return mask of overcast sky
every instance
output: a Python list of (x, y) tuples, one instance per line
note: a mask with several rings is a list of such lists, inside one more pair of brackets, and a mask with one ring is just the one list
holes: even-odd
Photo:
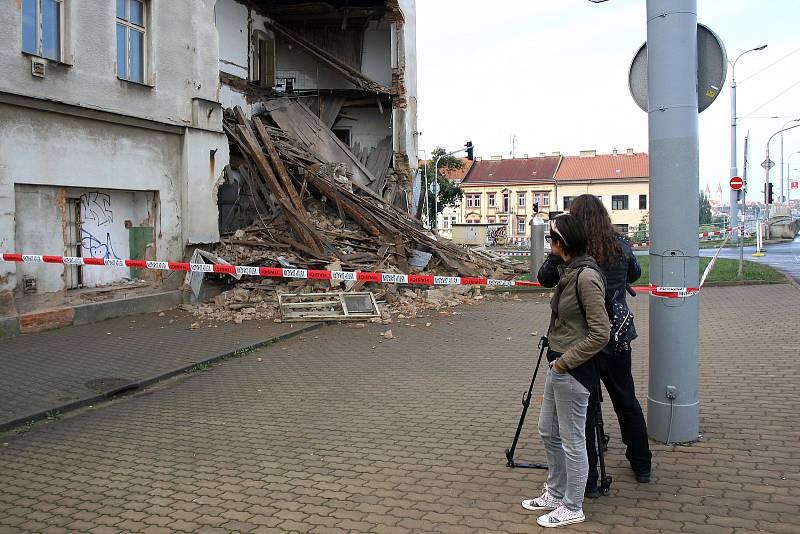
[[(628, 70), (634, 54), (646, 39), (645, 0), (612, 0), (597, 5), (585, 0), (417, 0), (420, 147), (428, 154), (437, 145), (453, 150), (472, 139), (477, 155), (488, 158), (494, 155), (511, 156), (510, 135), (516, 135), (516, 157), (556, 151), (575, 156), (580, 150), (595, 149), (601, 154), (632, 147), (638, 152), (647, 151), (647, 115), (634, 104), (628, 88)], [(764, 172), (759, 165), (764, 159), (766, 139), (787, 121), (800, 115), (800, 0), (698, 0), (698, 20), (720, 35), (731, 60), (747, 49), (768, 43), (768, 49), (743, 56), (736, 66), (740, 169), (745, 133), (751, 131), (751, 179), (759, 179), (758, 187), (751, 182), (750, 191), (763, 190)], [(719, 183), (726, 189), (730, 166), (730, 68), (725, 87), (715, 102), (700, 115), (700, 188), (709, 183), (714, 198)], [(800, 127), (785, 134), (785, 156), (800, 149)], [(771, 143), (771, 158), (778, 163), (780, 143), (778, 137)], [(793, 176), (800, 176), (800, 153), (792, 159)], [(770, 173), (777, 188), (779, 173), (777, 167)], [(781, 116), (778, 120), (758, 117)]]

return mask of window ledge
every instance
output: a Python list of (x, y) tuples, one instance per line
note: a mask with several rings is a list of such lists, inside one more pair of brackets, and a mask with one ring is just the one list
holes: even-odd
[(122, 78), (121, 79), (118, 75), (117, 78), (120, 82), (123, 82), (135, 85), (152, 89), (155, 88), (155, 84), (150, 83), (138, 82), (134, 80), (130, 80)]
[(72, 67), (75, 65), (64, 60), (54, 59), (43, 56), (31, 52), (21, 51), (22, 55), (28, 57), (42, 60), (51, 63), (67, 67)]

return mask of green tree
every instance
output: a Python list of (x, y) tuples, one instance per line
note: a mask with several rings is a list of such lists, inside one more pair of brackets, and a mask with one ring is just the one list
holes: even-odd
[(705, 194), (701, 191), (699, 198), (699, 224), (711, 224), (713, 219), (712, 215), (711, 208), (709, 201)]
[[(432, 151), (431, 156), (423, 170), (423, 185), (424, 187), (426, 177), (429, 188), (427, 193), (429, 206), (429, 224), (433, 227), (436, 221), (436, 214), (434, 210), (436, 200), (434, 194), (430, 192), (430, 186), (435, 179), (439, 184), (438, 214), (446, 207), (454, 205), (463, 195), (463, 189), (450, 180), (443, 178), (447, 171), (461, 170), (464, 166), (464, 161), (454, 156), (444, 156), (447, 152), (443, 147), (438, 147)], [(442, 156), (439, 160), (438, 165), (438, 176), (434, 177), (434, 162), (438, 156)]]

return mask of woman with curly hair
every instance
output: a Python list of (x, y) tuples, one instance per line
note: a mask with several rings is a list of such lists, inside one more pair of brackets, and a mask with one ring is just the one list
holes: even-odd
[[(621, 350), (611, 341), (594, 360), (597, 364), (600, 377), (605, 386), (617, 416), (622, 440), (627, 447), (626, 454), (638, 483), (650, 482), (652, 454), (649, 447), (646, 424), (640, 404), (636, 397), (631, 365), (632, 356), (630, 342), (638, 336), (632, 323)], [(615, 231), (607, 211), (600, 200), (593, 195), (585, 194), (574, 199), (569, 210), (570, 214), (583, 223), (588, 234), (587, 253), (597, 261), (606, 279), (606, 298), (608, 302), (620, 302), (627, 308), (626, 297), (626, 284), (635, 282), (641, 275), (641, 270), (628, 241)], [(586, 497), (599, 497), (598, 489), (597, 452), (595, 446), (595, 422), (592, 410), (588, 411), (586, 434), (589, 463), (589, 474), (586, 489)], [(538, 273), (538, 279), (544, 286), (553, 287), (558, 283), (558, 267), (561, 263), (557, 257), (550, 255)], [(589, 406), (594, 406), (596, 392), (593, 391)]]

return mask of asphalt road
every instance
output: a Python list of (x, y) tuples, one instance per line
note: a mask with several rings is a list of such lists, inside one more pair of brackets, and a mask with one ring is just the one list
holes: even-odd
[[(774, 244), (766, 246), (766, 255), (762, 257), (753, 257), (752, 255), (755, 251), (755, 246), (748, 246), (744, 247), (744, 259), (750, 261), (767, 264), (780, 270), (790, 276), (800, 284), (800, 236), (797, 236), (793, 242), (788, 243)], [(724, 258), (739, 259), (739, 248), (725, 248), (720, 253), (720, 257)], [(713, 256), (717, 251), (714, 249), (701, 249), (700, 254), (705, 257)]]

